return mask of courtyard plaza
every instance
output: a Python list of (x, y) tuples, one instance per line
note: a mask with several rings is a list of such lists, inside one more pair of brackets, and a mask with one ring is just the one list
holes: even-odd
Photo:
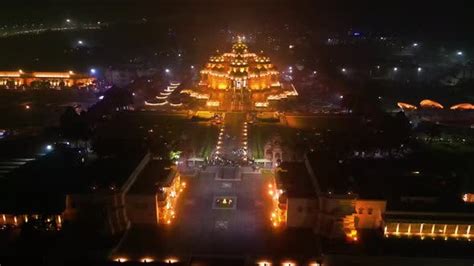
[[(126, 258), (130, 260), (138, 260), (144, 257), (165, 261), (169, 258), (189, 261), (194, 258), (212, 256), (236, 257), (249, 259), (255, 261), (260, 258), (269, 257), (275, 258), (275, 254), (297, 257), (312, 254), (316, 255), (318, 248), (318, 242), (315, 236), (306, 230), (285, 230), (273, 227), (270, 218), (272, 207), (272, 201), (267, 192), (267, 187), (273, 177), (272, 175), (264, 175), (248, 166), (242, 166), (238, 163), (230, 165), (211, 165), (206, 167), (195, 176), (183, 176), (188, 186), (178, 201), (176, 212), (178, 217), (172, 224), (163, 226), (150, 226), (132, 225), (112, 254), (112, 258)], [(226, 139), (222, 139), (220, 156), (238, 161), (238, 156), (234, 151), (242, 147), (242, 131), (246, 116), (246, 113), (226, 113), (224, 123)]]

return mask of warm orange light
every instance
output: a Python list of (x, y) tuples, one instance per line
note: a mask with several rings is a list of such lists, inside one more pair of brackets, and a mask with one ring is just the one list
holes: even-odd
[(144, 257), (146, 258), (142, 258), (140, 261), (143, 263), (149, 263), (154, 261), (154, 259), (149, 257)]
[(258, 261), (257, 264), (259, 266), (270, 266), (272, 265), (271, 262), (264, 260), (262, 261)]
[(165, 263), (171, 264), (179, 262), (179, 261), (178, 259), (174, 257), (169, 257), (171, 258), (167, 258), (165, 261)]
[(431, 108), (438, 109), (442, 109), (444, 108), (440, 103), (427, 99), (420, 101), (420, 106), (424, 108)]
[(415, 110), (418, 108), (415, 106), (407, 103), (399, 102), (398, 101), (397, 106), (400, 108), (404, 110)]
[(20, 77), (20, 74), (23, 72), (20, 72), (21, 70), (17, 72), (15, 71), (8, 71), (0, 72), (0, 77)]
[(463, 103), (455, 105), (449, 108), (452, 110), (474, 110), (474, 105), (469, 103)]
[(128, 261), (128, 259), (124, 257), (119, 257), (114, 260), (117, 262), (122, 263)]

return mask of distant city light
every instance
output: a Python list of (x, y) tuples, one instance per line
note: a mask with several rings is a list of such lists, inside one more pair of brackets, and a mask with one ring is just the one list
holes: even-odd
[(66, 19), (66, 23), (70, 23), (72, 21), (70, 19)]
[(178, 57), (181, 57), (181, 53), (180, 54), (179, 52)]
[(398, 67), (394, 67), (393, 70), (393, 71), (397, 72), (398, 71)]
[(191, 65), (191, 69), (194, 69), (194, 65)]
[(165, 71), (166, 73), (170, 73), (170, 69), (166, 68)]
[(347, 72), (347, 69), (346, 68), (342, 68), (341, 70), (343, 73)]
[(29, 110), (31, 108), (28, 104), (27, 106), (26, 104), (25, 109)]
[(120, 258), (116, 258), (115, 261), (120, 263), (127, 262), (128, 259), (123, 257), (118, 257)]
[(52, 145), (47, 145), (46, 148), (46, 150), (51, 151), (53, 149)]
[(461, 51), (457, 51), (457, 53), (455, 53), (459, 56), (462, 56), (463, 54), (463, 52)]
[(417, 43), (413, 43), (413, 47), (418, 47), (419, 44)]
[(289, 47), (289, 49), (293, 49), (294, 47), (294, 45), (290, 44)]
[(178, 259), (173, 257), (169, 258), (168, 257), (165, 261), (165, 263), (172, 264), (177, 263), (178, 261)]
[(379, 69), (380, 69), (380, 65), (377, 65), (376, 68)]
[(340, 95), (339, 98), (342, 99), (345, 97), (342, 95)]
[(359, 36), (362, 34), (359, 32), (354, 32), (353, 36), (354, 35), (355, 36)]
[(99, 96), (99, 100), (103, 100), (104, 99), (104, 95), (100, 95), (102, 96)]
[(419, 67), (417, 69), (418, 72), (421, 72), (423, 70), (421, 69), (423, 68)]
[(271, 266), (272, 264), (270, 262), (266, 261), (261, 261), (257, 262), (257, 265), (260, 266)]
[(154, 259), (153, 258), (145, 257), (146, 258), (142, 258), (140, 261), (143, 263), (149, 263), (154, 261)]
[(90, 71), (91, 74), (96, 74), (96, 69), (95, 68), (91, 68)]
[(77, 43), (78, 45), (82, 45), (85, 43), (81, 40), (78, 40)]

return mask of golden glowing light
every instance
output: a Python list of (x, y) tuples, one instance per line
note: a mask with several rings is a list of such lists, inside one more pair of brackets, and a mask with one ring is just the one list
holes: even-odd
[(146, 258), (142, 258), (140, 261), (143, 263), (149, 263), (154, 261), (154, 259), (149, 257), (144, 257)]
[(474, 110), (474, 105), (469, 103), (463, 103), (455, 105), (449, 108), (452, 110)]
[(174, 257), (172, 257), (165, 259), (165, 261), (163, 262), (168, 263), (170, 264), (179, 262), (179, 261), (178, 259)]
[(397, 106), (400, 108), (404, 110), (415, 110), (418, 108), (415, 106), (407, 103), (399, 102), (398, 101)]
[(129, 261), (128, 260), (128, 259), (124, 257), (118, 257), (113, 260), (120, 263), (121, 263)]
[(444, 108), (440, 103), (427, 99), (420, 101), (420, 106), (423, 108), (427, 108), (442, 109)]
[(208, 107), (218, 107), (220, 106), (220, 102), (218, 101), (207, 101), (206, 104)]

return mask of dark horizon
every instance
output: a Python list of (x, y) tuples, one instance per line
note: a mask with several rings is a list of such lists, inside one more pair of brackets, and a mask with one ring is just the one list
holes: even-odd
[[(88, 0), (75, 0), (31, 1), (20, 1), (5, 3), (0, 13), (0, 23), (5, 24), (19, 22), (33, 22), (43, 19), (56, 19), (70, 16), (97, 18), (126, 19), (145, 17), (153, 20), (178, 15), (187, 19), (183, 22), (203, 19), (215, 19), (216, 24), (240, 25), (240, 21), (246, 21), (247, 25), (257, 25), (265, 21), (298, 23), (313, 27), (327, 28), (337, 30), (352, 28), (380, 32), (394, 32), (401, 35), (426, 36), (426, 38), (455, 39), (461, 36), (467, 41), (473, 41), (473, 35), (470, 29), (470, 17), (472, 9), (466, 7), (466, 1), (458, 0), (445, 4), (431, 2), (430, 4), (408, 1), (395, 1), (388, 3), (384, 1), (344, 1), (340, 0), (324, 2), (320, 1), (298, 0), (294, 1), (286, 0), (271, 1), (267, 0), (228, 2), (223, 3), (215, 0), (180, 0), (176, 1), (164, 0), (157, 1), (105, 0), (94, 1)], [(27, 8), (23, 5), (28, 2)]]

